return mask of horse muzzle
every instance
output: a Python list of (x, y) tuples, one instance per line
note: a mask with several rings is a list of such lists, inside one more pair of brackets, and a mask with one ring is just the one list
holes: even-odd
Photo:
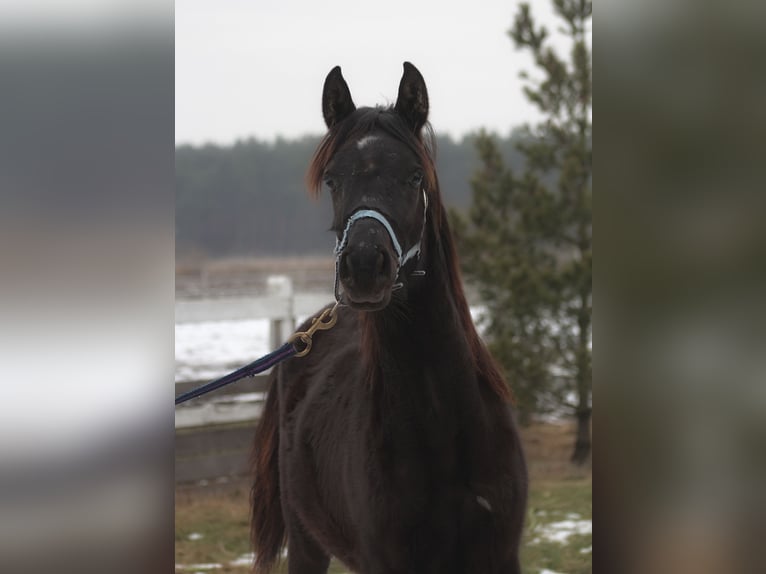
[(398, 270), (398, 257), (394, 250), (387, 229), (376, 219), (361, 219), (350, 229), (345, 247), (340, 252), (338, 262), (338, 277), (344, 292), (344, 302), (353, 308), (370, 311), (382, 309), (389, 303), (391, 294)]

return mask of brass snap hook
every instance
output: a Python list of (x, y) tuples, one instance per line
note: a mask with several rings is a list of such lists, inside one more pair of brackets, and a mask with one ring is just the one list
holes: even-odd
[(313, 342), (312, 337), (318, 331), (331, 329), (337, 322), (337, 308), (340, 303), (336, 303), (331, 309), (326, 309), (317, 317), (313, 318), (310, 326), (307, 330), (294, 333), (288, 340), (289, 343), (294, 343), (300, 340), (305, 346), (305, 348), (296, 352), (296, 357), (302, 357), (307, 355), (311, 350)]

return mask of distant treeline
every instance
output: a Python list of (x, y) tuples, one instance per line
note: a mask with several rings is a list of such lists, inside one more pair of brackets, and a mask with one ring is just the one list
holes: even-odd
[[(324, 197), (317, 202), (308, 198), (304, 181), (305, 173), (312, 154), (319, 141), (319, 136), (307, 136), (296, 140), (279, 139), (270, 143), (252, 139), (229, 146), (206, 145), (201, 147), (182, 145), (176, 148), (176, 250), (178, 256), (201, 255), (213, 257), (238, 256), (272, 256), (328, 254), (335, 240), (327, 230), (331, 221), (329, 198)], [(473, 136), (466, 136), (457, 142), (446, 136), (437, 136), (437, 166), (442, 192), (448, 205), (464, 208), (470, 204), (470, 180), (479, 163)], [(515, 170), (521, 170), (523, 159), (515, 148), (519, 135), (496, 139), (508, 165)]]

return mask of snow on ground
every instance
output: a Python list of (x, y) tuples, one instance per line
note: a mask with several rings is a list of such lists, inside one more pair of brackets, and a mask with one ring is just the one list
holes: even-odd
[(534, 530), (537, 536), (530, 542), (534, 544), (543, 541), (550, 541), (560, 543), (566, 543), (571, 535), (582, 534), (592, 534), (592, 520), (578, 520), (571, 518), (566, 520), (534, 526)]
[(175, 381), (191, 381), (212, 379), (222, 375), (233, 369), (248, 363), (269, 352), (268, 344), (269, 324), (268, 319), (252, 319), (194, 323), (175, 324), (175, 356), (176, 364)]
[(254, 556), (253, 552), (248, 554), (245, 554), (234, 560), (229, 562), (229, 566), (250, 566), (254, 560)]

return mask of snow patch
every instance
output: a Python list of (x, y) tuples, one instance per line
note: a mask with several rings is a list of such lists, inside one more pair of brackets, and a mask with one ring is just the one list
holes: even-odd
[(592, 520), (566, 520), (557, 522), (541, 525), (534, 529), (539, 536), (532, 540), (531, 543), (538, 543), (543, 540), (561, 543), (565, 543), (572, 535), (585, 534), (592, 534)]
[(176, 363), (175, 381), (205, 380), (216, 378), (269, 352), (269, 319), (251, 319), (249, 320), (234, 320), (193, 323), (180, 323), (175, 325), (175, 355)]
[(232, 561), (227, 564), (230, 566), (250, 566), (254, 559), (254, 553), (249, 553), (243, 555)]

